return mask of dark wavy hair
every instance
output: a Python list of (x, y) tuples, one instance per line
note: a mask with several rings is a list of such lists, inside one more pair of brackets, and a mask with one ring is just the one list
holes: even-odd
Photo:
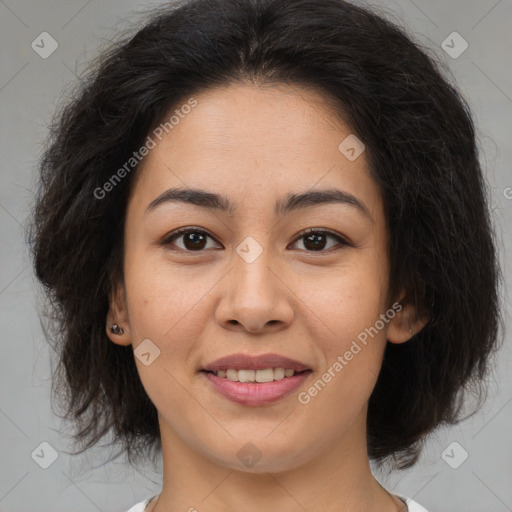
[(140, 382), (132, 348), (111, 343), (104, 331), (111, 289), (123, 276), (123, 231), (127, 201), (137, 175), (137, 167), (119, 182), (105, 200), (97, 199), (94, 193), (142, 146), (149, 133), (184, 99), (206, 90), (239, 82), (313, 87), (333, 102), (333, 115), (338, 115), (365, 144), (370, 171), (382, 194), (389, 233), (390, 297), (405, 288), (407, 301), (431, 319), (407, 344), (387, 344), (382, 368), (368, 405), (368, 457), (380, 463), (393, 462), (398, 469), (414, 465), (426, 438), (438, 425), (460, 422), (466, 390), (477, 396), (480, 408), (491, 357), (498, 347), (501, 315), (499, 301), (500, 268), (471, 112), (467, 102), (443, 74), (435, 58), (395, 22), (382, 15), (341, 0), (194, 0), (161, 6), (134, 32), (124, 33), (101, 51), (69, 99), (56, 113), (40, 167), (40, 180), (30, 231), (35, 270), (47, 297), (48, 338), (59, 359), (53, 378), (54, 388), (75, 428), (74, 438), (84, 446), (80, 454), (111, 432), (131, 461), (161, 450), (157, 412)]

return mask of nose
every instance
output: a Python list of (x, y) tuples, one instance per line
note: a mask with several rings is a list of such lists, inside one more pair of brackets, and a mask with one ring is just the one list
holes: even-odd
[(225, 329), (260, 333), (276, 332), (285, 328), (291, 324), (294, 316), (292, 297), (294, 296), (279, 270), (279, 265), (272, 262), (268, 251), (263, 250), (262, 254), (252, 262), (247, 261), (236, 253), (233, 265), (219, 290), (222, 295), (216, 310), (216, 321)]

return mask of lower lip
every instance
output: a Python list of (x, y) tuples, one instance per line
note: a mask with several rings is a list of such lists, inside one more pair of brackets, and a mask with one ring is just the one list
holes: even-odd
[(211, 373), (203, 371), (203, 373), (209, 381), (214, 386), (215, 390), (225, 397), (233, 401), (244, 405), (253, 406), (258, 406), (274, 402), (289, 394), (301, 386), (311, 373), (311, 371), (306, 371), (280, 380), (264, 383), (244, 383), (232, 381), (226, 378), (221, 378)]

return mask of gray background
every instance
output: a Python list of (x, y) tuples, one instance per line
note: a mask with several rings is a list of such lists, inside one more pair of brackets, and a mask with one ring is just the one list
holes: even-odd
[[(47, 347), (38, 318), (38, 293), (24, 239), (24, 228), (33, 194), (37, 166), (51, 113), (88, 59), (96, 55), (101, 44), (117, 32), (140, 19), (139, 11), (163, 2), (148, 2), (140, 0), (0, 0), (0, 145), (1, 151), (0, 170), (0, 316), (2, 340), (0, 414), (0, 512), (59, 511), (122, 511), (160, 490), (160, 475), (149, 466), (139, 473), (127, 467), (122, 457), (104, 466), (100, 465), (106, 449), (91, 450), (87, 455), (73, 458), (64, 453), (72, 448), (63, 432), (64, 427), (50, 407), (50, 367)], [(511, 281), (512, 184), (510, 135), (512, 131), (512, 79), (510, 66), (512, 2), (508, 0), (451, 1), (387, 0), (371, 3), (408, 28), (418, 41), (437, 55), (450, 79), (456, 83), (472, 107), (476, 118), (482, 161), (492, 193), (492, 206), (500, 239), (502, 262), (508, 290)], [(495, 370), (489, 380), (490, 397), (479, 414), (455, 428), (438, 430), (429, 441), (419, 464), (407, 472), (376, 475), (387, 488), (415, 499), (432, 512), (478, 511), (497, 512), (512, 511), (512, 386), (510, 329), (506, 329), (506, 339)], [(43, 32), (49, 32), (58, 43), (58, 49), (46, 59), (41, 58), (30, 45)], [(470, 45), (462, 55), (452, 59), (440, 44), (456, 30)], [(58, 454), (57, 460), (47, 469), (40, 467), (31, 456), (41, 442), (48, 442)], [(48, 459), (50, 451), (38, 449), (40, 462)], [(511, 308), (503, 291), (509, 327)], [(470, 457), (455, 470), (462, 460), (466, 451)]]

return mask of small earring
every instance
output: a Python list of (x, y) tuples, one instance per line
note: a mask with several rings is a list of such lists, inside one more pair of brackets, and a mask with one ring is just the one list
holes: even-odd
[(120, 335), (124, 334), (124, 330), (116, 323), (110, 325), (110, 329), (111, 333), (116, 335)]

